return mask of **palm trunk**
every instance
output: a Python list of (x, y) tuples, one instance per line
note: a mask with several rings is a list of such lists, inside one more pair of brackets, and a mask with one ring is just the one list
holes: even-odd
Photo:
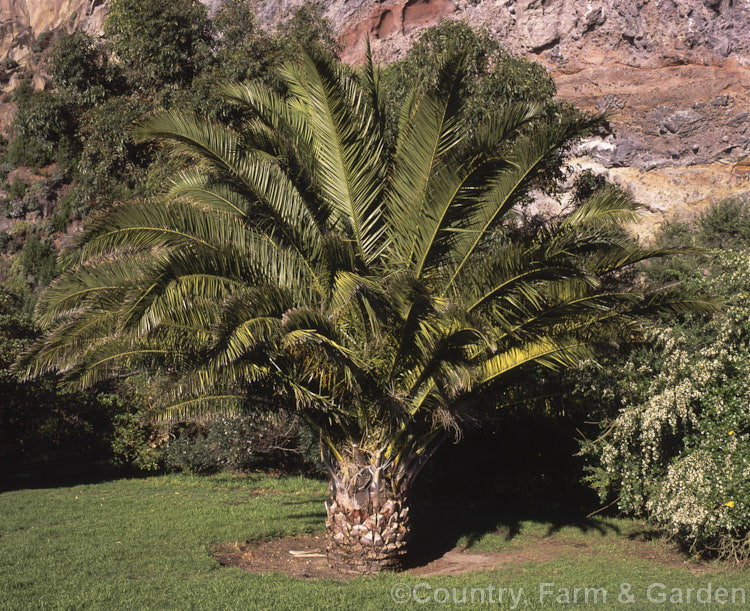
[(330, 487), (331, 499), (326, 503), (327, 515), (326, 525), (327, 543), (327, 554), (329, 565), (343, 572), (363, 574), (400, 570), (404, 564), (410, 533), (408, 494), (412, 479), (402, 470), (382, 460), (383, 451), (363, 455), (357, 448), (345, 459), (335, 461), (325, 460), (331, 479)]

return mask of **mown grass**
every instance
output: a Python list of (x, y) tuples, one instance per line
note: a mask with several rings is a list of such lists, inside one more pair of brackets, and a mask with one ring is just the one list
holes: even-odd
[[(524, 588), (519, 607), (527, 609), (550, 608), (619, 608), (620, 584), (631, 584), (636, 603), (624, 606), (635, 609), (676, 605), (648, 603), (646, 595), (649, 584), (660, 582), (669, 590), (707, 587), (744, 588), (750, 594), (750, 573), (712, 565), (697, 573), (693, 565), (666, 565), (658, 561), (626, 556), (622, 544), (640, 527), (635, 522), (598, 520), (561, 528), (546, 522), (522, 522), (511, 532), (488, 533), (466, 542), (476, 551), (521, 549), (545, 541), (572, 541), (588, 547), (585, 554), (560, 554), (549, 560), (511, 563), (492, 571), (428, 578), (399, 575), (385, 575), (342, 582), (297, 580), (283, 575), (256, 575), (218, 565), (212, 554), (219, 543), (323, 531), (325, 484), (300, 478), (244, 477), (221, 475), (212, 477), (166, 476), (55, 488), (21, 490), (0, 494), (0, 607), (4, 609), (61, 608), (134, 609), (319, 609), (480, 608), (480, 589), (489, 607), (512, 608), (506, 591), (503, 604), (498, 604), (498, 587)], [(605, 588), (606, 604), (599, 591), (598, 598), (573, 602), (574, 587)], [(417, 588), (409, 604), (396, 604), (389, 595), (393, 587)], [(476, 588), (472, 606), (470, 589), (465, 604), (461, 603), (464, 588)], [(568, 591), (570, 604), (555, 599)], [(543, 587), (552, 594), (540, 595), (541, 584), (555, 584)], [(680, 608), (697, 608), (685, 602)], [(697, 604), (700, 609), (718, 606)], [(448, 596), (449, 604), (437, 603)]]

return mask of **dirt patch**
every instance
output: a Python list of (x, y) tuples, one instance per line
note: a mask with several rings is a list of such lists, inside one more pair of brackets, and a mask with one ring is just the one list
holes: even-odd
[(299, 535), (265, 542), (228, 543), (220, 546), (215, 556), (218, 562), (225, 566), (231, 566), (255, 573), (267, 573), (278, 572), (302, 579), (324, 578), (335, 579), (348, 579), (352, 576), (343, 576), (337, 571), (328, 566), (325, 556), (325, 537), (315, 535)]
[[(270, 541), (260, 542), (226, 543), (216, 551), (216, 559), (221, 565), (236, 567), (254, 573), (268, 573), (277, 572), (301, 579), (321, 579), (349, 580), (355, 577), (351, 575), (344, 575), (328, 566), (325, 556), (325, 539), (323, 535), (298, 535)], [(561, 556), (568, 558), (576, 556), (595, 555), (600, 552), (583, 543), (552, 538), (541, 538), (516, 549), (483, 553), (476, 553), (461, 547), (456, 547), (439, 557), (424, 564), (407, 569), (406, 574), (424, 577), (440, 575), (461, 575), (469, 572), (490, 570), (532, 562), (549, 561)], [(701, 565), (689, 565), (678, 550), (643, 540), (622, 541), (622, 555), (649, 560), (662, 565), (677, 566), (699, 573), (709, 570)]]
[(470, 572), (496, 569), (508, 565), (548, 561), (564, 554), (568, 557), (580, 553), (585, 550), (586, 545), (561, 541), (547, 540), (520, 549), (485, 553), (475, 553), (459, 547), (449, 551), (440, 557), (424, 565), (409, 569), (407, 573), (425, 577), (440, 575), (459, 575)]

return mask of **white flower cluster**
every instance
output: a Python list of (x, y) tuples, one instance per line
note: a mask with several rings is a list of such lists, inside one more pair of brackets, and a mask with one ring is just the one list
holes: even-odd
[(606, 474), (604, 480), (619, 497), (619, 505), (622, 510), (650, 516), (668, 532), (678, 535), (696, 546), (707, 546), (727, 535), (744, 538), (750, 530), (750, 320), (750, 254), (728, 253), (722, 261), (723, 274), (715, 279), (717, 285), (731, 288), (732, 304), (703, 327), (704, 337), (687, 337), (670, 328), (653, 333), (653, 344), (660, 348), (659, 367), (645, 366), (628, 371), (621, 389), (623, 407), (614, 422), (600, 454), (601, 467)]

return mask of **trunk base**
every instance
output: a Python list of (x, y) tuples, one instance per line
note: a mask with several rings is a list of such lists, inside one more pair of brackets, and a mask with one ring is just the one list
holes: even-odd
[(368, 514), (365, 510), (357, 509), (348, 511), (333, 501), (326, 504), (328, 516), (326, 524), (328, 562), (331, 567), (345, 573), (372, 574), (384, 571), (398, 571), (404, 568), (408, 541), (410, 534), (408, 508), (393, 500), (387, 501), (379, 511)]

